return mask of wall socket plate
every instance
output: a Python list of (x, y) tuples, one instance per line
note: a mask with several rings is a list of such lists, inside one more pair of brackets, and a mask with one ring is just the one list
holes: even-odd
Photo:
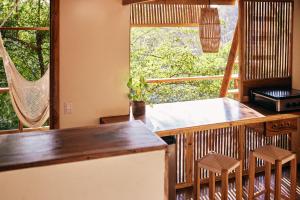
[(64, 114), (68, 115), (72, 114), (73, 106), (74, 105), (70, 102), (65, 102), (64, 105)]

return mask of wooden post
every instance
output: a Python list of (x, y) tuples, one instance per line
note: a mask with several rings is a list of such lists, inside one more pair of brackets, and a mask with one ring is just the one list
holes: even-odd
[(295, 200), (296, 199), (296, 195), (297, 179), (297, 163), (296, 154), (295, 157), (296, 158), (291, 161), (290, 172), (291, 188), (290, 194), (290, 198), (291, 200)]
[(281, 186), (282, 170), (282, 162), (277, 160), (275, 162), (276, 173), (275, 174), (275, 190), (274, 199), (277, 200), (281, 200)]
[(221, 179), (221, 199), (223, 200), (227, 200), (228, 198), (228, 171), (226, 170), (222, 170), (221, 177), (222, 181)]
[(195, 162), (194, 171), (194, 184), (193, 188), (194, 198), (196, 200), (198, 200), (200, 196), (200, 172), (201, 172), (199, 167), (198, 166), (197, 162)]
[(238, 37), (239, 43), (238, 41), (239, 47), (239, 76), (240, 82), (239, 87), (240, 101), (243, 101), (244, 94), (243, 89), (244, 71), (244, 50), (245, 46), (244, 41), (244, 0), (239, 0), (238, 5), (239, 14), (238, 21), (239, 26), (238, 33), (239, 31)]
[(249, 200), (253, 200), (254, 198), (254, 193), (255, 177), (256, 160), (256, 159), (253, 154), (253, 152), (250, 152), (249, 161), (249, 183), (248, 198)]
[(227, 63), (223, 80), (221, 87), (220, 93), (220, 97), (225, 97), (227, 94), (230, 83), (231, 78), (234, 65), (235, 61), (237, 56), (239, 39), (238, 36), (238, 24), (235, 29), (235, 31), (231, 47), (227, 62)]
[(187, 133), (186, 140), (185, 139), (186, 145), (185, 143), (186, 147), (185, 155), (186, 157), (186, 175), (187, 183), (193, 183), (193, 167), (194, 163), (193, 152), (193, 142), (194, 144), (193, 138), (193, 134), (194, 133), (191, 132)]
[(59, 78), (60, 76), (59, 71), (60, 73), (59, 67), (60, 59), (59, 61), (60, 56), (59, 29), (59, 25), (60, 17), (59, 19), (60, 11), (59, 0), (51, 0), (50, 3), (51, 26), (50, 30), (51, 40), (50, 46), (51, 50), (50, 63), (50, 128), (53, 129), (59, 129), (60, 127), (60, 115), (59, 108), (60, 104), (59, 93)]
[(215, 198), (215, 180), (216, 182), (215, 177), (215, 173), (210, 171), (209, 172), (209, 198), (210, 200), (214, 200)]
[(240, 163), (239, 167), (237, 167), (235, 172), (236, 184), (236, 198), (237, 200), (242, 199), (242, 190), (243, 192), (242, 183), (242, 161), (240, 161)]
[(239, 126), (239, 130), (238, 143), (238, 158), (241, 162), (241, 168), (243, 172), (244, 157), (245, 151), (244, 143), (245, 141), (245, 136), (246, 128), (243, 124), (243, 126)]
[(266, 161), (264, 161), (265, 163), (265, 200), (270, 200), (270, 196), (271, 190), (270, 188), (271, 184), (271, 163), (270, 163)]
[(23, 132), (24, 128), (22, 123), (19, 119), (18, 123), (19, 121), (18, 126), (19, 132)]

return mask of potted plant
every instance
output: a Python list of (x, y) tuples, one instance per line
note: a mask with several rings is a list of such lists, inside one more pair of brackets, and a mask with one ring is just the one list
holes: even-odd
[(140, 116), (145, 114), (145, 109), (146, 93), (148, 86), (148, 85), (144, 77), (143, 76), (137, 77), (139, 78), (134, 79), (131, 77), (128, 82), (127, 85), (130, 90), (128, 95), (130, 102), (131, 100), (132, 112), (135, 117), (136, 116)]

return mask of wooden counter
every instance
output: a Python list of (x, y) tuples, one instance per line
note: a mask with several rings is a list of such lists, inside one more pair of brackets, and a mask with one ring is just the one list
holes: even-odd
[(160, 104), (156, 104), (152, 106), (147, 106), (145, 116), (138, 117), (128, 116), (105, 117), (100, 119), (100, 123), (106, 124), (109, 123), (113, 123), (123, 121), (129, 121), (138, 119), (144, 122), (148, 128), (155, 132), (160, 136), (166, 136), (177, 133), (181, 131), (206, 130), (210, 129), (223, 128), (242, 125), (259, 123), (263, 122), (296, 118), (300, 117), (300, 112), (277, 114), (279, 113), (272, 112), (250, 105), (243, 104), (232, 99), (226, 98), (216, 98), (218, 99), (213, 99), (194, 101), (181, 102)]
[(0, 171), (4, 171), (13, 170), (31, 167), (35, 167), (55, 164), (87, 160), (135, 153), (166, 149), (166, 145), (163, 141), (149, 130), (145, 126), (141, 121), (132, 121), (110, 125), (104, 125), (100, 127), (78, 128), (40, 132), (26, 133), (7, 135), (0, 135)]
[[(279, 113), (271, 112), (252, 105), (247, 105), (228, 98), (213, 99), (161, 104), (151, 106), (147, 106), (145, 115), (140, 117), (126, 116), (106, 117), (100, 119), (100, 123), (113, 123), (123, 121), (130, 121), (135, 119), (139, 119), (143, 121), (149, 129), (161, 136), (169, 136), (176, 135), (177, 163), (177, 188), (189, 187), (193, 185), (193, 171), (194, 161), (201, 158), (211, 151), (212, 151), (241, 160), (243, 164), (244, 173), (247, 173), (248, 167), (248, 156), (250, 151), (254, 149), (267, 144), (271, 144), (284, 149), (291, 149), (291, 137), (297, 133), (297, 121), (300, 116), (300, 112)], [(257, 167), (263, 167), (263, 163), (259, 162)], [(266, 130), (269, 130), (270, 134), (266, 134)], [(203, 177), (207, 177), (207, 174), (202, 174)]]

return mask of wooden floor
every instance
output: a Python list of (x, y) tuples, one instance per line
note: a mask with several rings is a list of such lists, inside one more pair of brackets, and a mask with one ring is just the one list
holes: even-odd
[[(289, 173), (288, 169), (284, 169), (283, 173), (282, 184), (282, 192), (285, 196), (289, 196), (289, 187), (290, 183), (289, 178)], [(194, 200), (193, 197), (193, 193), (191, 188), (187, 189), (184, 189), (177, 191), (177, 200)], [(255, 188), (256, 192), (264, 189), (264, 178), (263, 174), (259, 174), (256, 178)], [(234, 181), (230, 181), (229, 186), (229, 195), (228, 199), (233, 200), (235, 200), (235, 185)], [(208, 193), (209, 195), (208, 187), (206, 186), (202, 186), (200, 199), (203, 200), (209, 200)], [(243, 199), (247, 199), (248, 189), (248, 180), (244, 180), (243, 183)], [(221, 192), (220, 183), (216, 183), (216, 199), (221, 199)], [(300, 200), (300, 168), (298, 167), (298, 176), (297, 199), (299, 199)], [(274, 175), (273, 173), (271, 186), (273, 189), (274, 185)], [(259, 197), (261, 198), (256, 198), (259, 200), (263, 200), (264, 196), (263, 195)], [(273, 199), (273, 197), (271, 194), (271, 199)]]

